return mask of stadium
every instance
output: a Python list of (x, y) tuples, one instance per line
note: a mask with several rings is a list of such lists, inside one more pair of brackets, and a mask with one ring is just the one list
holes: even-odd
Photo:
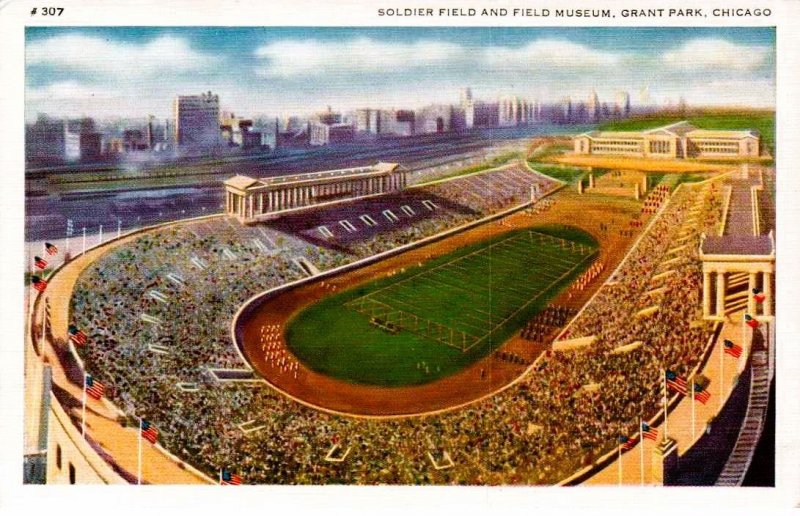
[[(402, 164), (299, 174), (280, 182), (238, 176), (227, 183), (226, 213), (141, 228), (62, 260), (36, 291), (27, 326), (27, 376), (42, 379), (28, 410), (46, 416), (30, 419), (28, 433), (42, 439), (48, 483), (148, 483), (544, 485), (604, 484), (739, 485), (747, 472), (763, 429), (773, 372), (774, 168), (760, 163), (675, 163), (655, 165), (644, 158), (577, 157), (574, 165), (557, 162), (513, 161), (502, 166), (417, 184), (392, 179), (390, 188), (321, 187), (320, 178), (372, 181), (375, 174), (404, 174)], [(296, 197), (266, 193), (299, 185), (306, 189)], [(263, 198), (250, 201), (251, 187)]]

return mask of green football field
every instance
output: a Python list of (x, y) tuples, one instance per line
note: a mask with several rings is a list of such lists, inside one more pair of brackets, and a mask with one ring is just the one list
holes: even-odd
[(423, 384), (454, 373), (490, 353), (518, 330), (588, 266), (595, 257), (597, 244), (589, 235), (577, 229), (561, 226), (543, 226), (539, 228), (520, 230), (468, 247), (392, 276), (363, 285), (327, 298), (307, 308), (290, 321), (287, 331), (288, 345), (296, 356), (313, 370), (353, 383), (389, 386)]

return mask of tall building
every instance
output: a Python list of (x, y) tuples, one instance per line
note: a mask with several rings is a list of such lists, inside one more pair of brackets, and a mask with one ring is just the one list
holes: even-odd
[(355, 120), (356, 132), (364, 134), (376, 134), (380, 133), (380, 111), (376, 109), (364, 108), (355, 110)]
[(392, 109), (390, 110), (380, 110), (378, 117), (379, 134), (383, 135), (404, 136), (410, 136), (414, 134), (414, 129), (415, 115), (413, 111), (407, 110), (398, 110)]
[(419, 134), (442, 133), (452, 130), (452, 106), (441, 104), (432, 104), (416, 111), (414, 121), (414, 134)]
[(517, 115), (518, 103), (516, 97), (507, 97), (501, 97), (498, 102), (499, 110), (499, 116), (498, 125), (502, 127), (517, 126)]
[(587, 103), (587, 115), (592, 122), (597, 122), (601, 117), (601, 106), (596, 91), (592, 90)]
[(74, 120), (51, 119), (41, 114), (35, 123), (26, 126), (26, 158), (30, 160), (53, 161), (86, 161), (99, 159), (103, 152), (103, 135), (95, 129), (94, 119), (86, 118)]
[(221, 144), (220, 127), (220, 111), (219, 96), (210, 92), (199, 95), (179, 96), (174, 100), (175, 142), (178, 147), (193, 149), (205, 149), (217, 146)]
[(148, 149), (153, 150), (155, 141), (154, 128), (154, 115), (148, 115), (147, 123), (146, 128), (146, 137)]
[(502, 127), (507, 127), (525, 125), (534, 120), (535, 105), (526, 99), (513, 96), (501, 97), (498, 102), (498, 125)]
[(26, 126), (26, 159), (35, 160), (73, 161), (80, 158), (80, 136), (79, 132), (70, 131), (69, 125), (65, 120), (49, 118), (45, 115), (40, 115), (35, 122)]
[(631, 108), (630, 95), (627, 91), (622, 91), (617, 94), (616, 104), (621, 116), (626, 117), (626, 118), (630, 116)]
[(254, 130), (254, 120), (238, 117), (233, 113), (227, 112), (223, 112), (220, 121), (221, 138), (224, 143), (230, 146), (234, 146), (246, 149), (258, 148), (262, 146), (262, 132)]
[(562, 102), (563, 110), (563, 120), (568, 123), (570, 123), (574, 121), (573, 105), (572, 104), (571, 97), (567, 96)]
[(464, 127), (471, 130), (474, 126), (475, 114), (475, 108), (471, 88), (467, 87), (461, 90), (461, 97), (460, 101), (461, 107), (464, 113)]
[(313, 146), (319, 146), (352, 142), (355, 137), (355, 126), (345, 123), (333, 123), (329, 124), (317, 122), (309, 122), (309, 143)]

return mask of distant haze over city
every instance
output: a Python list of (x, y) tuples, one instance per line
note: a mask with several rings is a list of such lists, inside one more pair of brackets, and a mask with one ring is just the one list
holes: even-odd
[(772, 28), (621, 29), (617, 28), (170, 28), (77, 28), (37, 27), (26, 30), (26, 120), (33, 121), (39, 112), (58, 117), (171, 117), (175, 97), (212, 91), (220, 97), (220, 108), (245, 116), (306, 116), (330, 106), (339, 111), (369, 108), (416, 109), (432, 103), (457, 103), (460, 89), (470, 85), (476, 99), (494, 100), (503, 95), (515, 95), (542, 102), (557, 102), (565, 97), (584, 102), (593, 89), (602, 101), (612, 101), (621, 90), (629, 93), (632, 105), (677, 105), (682, 98), (689, 105), (775, 107), (775, 34)]

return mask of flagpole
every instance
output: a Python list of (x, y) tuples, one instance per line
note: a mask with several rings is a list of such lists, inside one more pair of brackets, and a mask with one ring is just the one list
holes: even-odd
[(695, 409), (695, 378), (694, 374), (691, 378), (691, 407), (692, 429), (692, 436), (693, 442), (696, 437), (695, 422), (696, 418)]
[(746, 317), (747, 313), (743, 314), (742, 323), (742, 346), (744, 347), (745, 342), (747, 341), (746, 336), (746, 328), (745, 330), (746, 324)]
[(618, 483), (621, 487), (622, 483), (622, 467), (621, 448), (621, 444), (617, 438), (618, 454)]
[(139, 418), (138, 446), (138, 455), (137, 478), (137, 485), (141, 485), (142, 471), (142, 420), (143, 419)]
[(668, 401), (667, 397), (666, 374), (666, 370), (662, 370), (662, 377), (664, 392), (664, 400), (663, 398), (664, 406), (664, 434), (663, 439), (665, 443), (668, 436)]
[(640, 447), (640, 485), (643, 486), (644, 484), (644, 447), (643, 424), (643, 419), (640, 413), (640, 423), (639, 427), (640, 433), (639, 445)]
[(724, 390), (725, 381), (724, 376), (724, 361), (725, 347), (725, 343), (724, 338), (720, 344), (719, 342), (720, 352), (720, 389), (719, 412), (721, 413), (723, 406), (723, 400), (725, 395)]
[(86, 229), (87, 228), (83, 227), (83, 246), (82, 255), (85, 254), (86, 248)]
[(82, 437), (85, 437), (85, 429), (86, 407), (87, 400), (86, 397), (86, 392), (87, 376), (85, 372), (83, 374), (83, 381), (82, 404), (82, 412), (81, 423)]
[(102, 244), (103, 238), (103, 227), (101, 223), (99, 226), (99, 244)]
[(222, 469), (220, 469), (219, 472), (219, 484), (221, 487), (222, 483)]

